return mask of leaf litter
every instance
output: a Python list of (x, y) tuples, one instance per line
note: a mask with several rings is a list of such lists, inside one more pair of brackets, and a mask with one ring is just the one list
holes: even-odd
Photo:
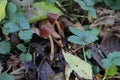
[[(119, 0), (115, 0), (114, 5), (110, 5), (114, 0), (90, 0), (92, 1), (86, 0), (60, 0), (62, 1), (56, 0), (57, 1), (49, 0), (51, 1), (46, 0), (40, 1), (42, 0), (13, 0), (3, 1), (1, 0), (0, 6), (2, 14), (0, 14), (0, 45), (0, 80), (9, 80), (7, 79), (14, 80), (89, 80), (119, 80), (120, 70), (119, 72), (120, 46), (120, 29), (119, 27), (120, 15), (119, 11), (120, 7), (118, 4), (120, 1)], [(5, 9), (6, 11), (8, 13), (5, 13)]]

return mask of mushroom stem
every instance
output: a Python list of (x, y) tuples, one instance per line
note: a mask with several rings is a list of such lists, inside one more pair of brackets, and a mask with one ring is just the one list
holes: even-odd
[(51, 35), (48, 36), (48, 37), (50, 41), (51, 48), (50, 57), (50, 61), (52, 62), (54, 58), (54, 43)]
[(62, 30), (58, 21), (56, 21), (56, 23), (58, 30), (59, 34), (64, 38), (65, 35), (64, 34), (63, 30)]

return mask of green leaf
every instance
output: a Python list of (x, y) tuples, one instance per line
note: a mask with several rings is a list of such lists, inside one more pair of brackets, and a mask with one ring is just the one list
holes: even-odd
[(7, 41), (3, 41), (1, 42), (0, 43), (0, 54), (8, 54), (10, 51), (10, 43)]
[(17, 8), (15, 4), (11, 2), (9, 2), (7, 6), (7, 14), (9, 18), (13, 17), (17, 11)]
[(75, 71), (79, 77), (87, 79), (91, 79), (92, 80), (92, 69), (91, 65), (86, 62), (85, 61), (80, 59), (80, 58), (69, 53), (64, 51), (64, 49), (62, 52), (66, 62), (67, 62), (71, 69)]
[(29, 42), (32, 37), (32, 33), (31, 30), (21, 30), (18, 34), (19, 38), (25, 41), (25, 42)]
[(99, 35), (100, 31), (99, 28), (95, 27), (97, 28), (92, 28), (91, 32), (95, 35), (97, 35), (95, 36)]
[(78, 29), (75, 27), (69, 27), (70, 31), (77, 36), (80, 36), (78, 37), (83, 38), (84, 36), (84, 32), (82, 30)]
[(85, 52), (88, 59), (91, 59), (92, 58), (92, 54), (91, 50), (88, 50)]
[(6, 73), (5, 71), (4, 73), (0, 74), (0, 80), (15, 80), (14, 76)]
[(20, 25), (18, 26), (22, 29), (29, 29), (30, 27), (29, 23), (23, 14), (24, 13), (19, 12), (17, 13), (17, 17), (16, 21), (17, 25)]
[(120, 5), (118, 4), (120, 4), (120, 0), (104, 0), (105, 4), (109, 7), (114, 10), (119, 10), (120, 9)]
[(35, 22), (40, 20), (47, 19), (47, 15), (48, 13), (52, 13), (60, 15), (64, 14), (56, 7), (56, 6), (50, 3), (44, 2), (45, 1), (41, 2), (36, 2), (31, 5), (32, 8), (34, 8), (27, 11), (26, 12), (25, 14), (30, 23)]
[(6, 22), (4, 25), (3, 29), (3, 33), (6, 35), (8, 35), (10, 33), (16, 32), (20, 30), (19, 26), (12, 22)]
[(89, 8), (88, 12), (88, 16), (90, 16), (94, 18), (97, 18), (96, 10), (92, 7), (90, 8)]
[(71, 74), (73, 70), (68, 66), (69, 67), (66, 66), (67, 69), (65, 69), (65, 76), (66, 80), (69, 80)]
[(98, 66), (92, 66), (93, 74), (95, 74), (95, 75), (99, 73), (100, 69)]
[(70, 36), (68, 39), (68, 41), (78, 44), (79, 44), (83, 45), (87, 43), (91, 43), (98, 39), (91, 31), (83, 31), (74, 27), (70, 27), (70, 31), (74, 34), (76, 34), (74, 36)]
[(26, 62), (28, 62), (32, 60), (32, 55), (29, 53), (21, 53), (19, 57), (20, 59)]
[(91, 31), (84, 31), (84, 39), (87, 43), (91, 43), (97, 40), (99, 39), (94, 35), (93, 35)]
[(95, 4), (95, 0), (73, 0), (76, 2), (80, 5), (83, 10), (87, 10), (88, 12), (88, 16), (90, 16), (94, 18), (97, 18), (96, 12), (94, 8), (93, 7)]
[(5, 18), (6, 15), (5, 10), (7, 2), (7, 0), (0, 0), (0, 21)]
[(82, 40), (80, 40), (82, 39), (77, 36), (73, 36), (75, 35), (71, 36), (68, 38), (68, 42), (69, 41), (73, 43), (83, 45), (87, 43)]
[(23, 52), (24, 53), (27, 51), (25, 46), (23, 44), (19, 44), (18, 43), (17, 48)]
[(81, 6), (81, 8), (85, 10), (89, 10), (89, 6), (87, 6), (85, 2), (81, 0), (73, 0), (76, 2)]
[(87, 4), (86, 5), (90, 7), (95, 5), (95, 0), (85, 0), (83, 1)]
[(105, 68), (109, 67), (110, 66), (113, 64), (118, 65), (116, 66), (120, 66), (120, 52), (111, 52), (113, 53), (109, 53), (107, 57), (107, 58), (102, 60), (103, 66)]
[(112, 64), (112, 65), (107, 68), (106, 68), (105, 72), (105, 76), (109, 77), (113, 77), (117, 72), (118, 69), (116, 65)]

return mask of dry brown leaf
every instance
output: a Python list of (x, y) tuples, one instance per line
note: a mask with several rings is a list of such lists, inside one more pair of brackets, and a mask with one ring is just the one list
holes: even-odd
[(84, 30), (84, 29), (80, 23), (78, 22), (74, 23), (66, 18), (65, 16), (61, 16), (59, 19), (59, 22), (64, 24), (66, 27), (73, 26), (74, 26), (79, 29)]
[(99, 26), (104, 26), (102, 25), (109, 26), (113, 26), (115, 22), (115, 16), (106, 16), (102, 17), (94, 21), (94, 23), (89, 26), (92, 28)]

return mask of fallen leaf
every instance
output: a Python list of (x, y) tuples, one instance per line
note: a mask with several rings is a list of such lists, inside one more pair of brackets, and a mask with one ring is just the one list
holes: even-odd
[(41, 1), (43, 2), (36, 2), (32, 4), (31, 8), (27, 9), (25, 13), (26, 16), (30, 23), (35, 22), (41, 20), (47, 19), (47, 15), (48, 13), (52, 13), (60, 15), (64, 14), (57, 8), (57, 7), (52, 4), (48, 3)]
[(7, 5), (7, 0), (0, 0), (0, 21), (5, 18), (6, 14), (5, 11), (6, 3)]
[[(92, 80), (92, 69), (91, 65), (84, 61), (80, 59), (80, 58), (69, 53), (64, 51), (63, 49), (62, 52), (62, 53), (64, 57), (70, 68), (69, 67), (70, 72), (72, 70), (76, 72), (79, 77), (86, 79), (91, 79)], [(68, 75), (71, 73), (69, 72), (70, 73), (66, 75)]]
[(39, 69), (38, 74), (39, 80), (49, 80), (49, 76), (52, 75), (54, 75), (54, 72), (50, 66), (46, 61), (43, 61), (41, 65), (39, 65)]

